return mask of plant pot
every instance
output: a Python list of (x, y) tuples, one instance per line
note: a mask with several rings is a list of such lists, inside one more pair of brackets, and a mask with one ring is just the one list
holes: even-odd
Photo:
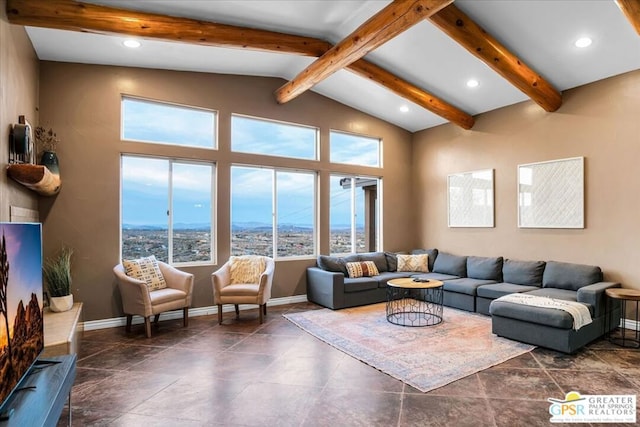
[(50, 297), (49, 305), (49, 309), (54, 312), (62, 312), (70, 310), (73, 306), (73, 295), (71, 294), (66, 296), (60, 297)]

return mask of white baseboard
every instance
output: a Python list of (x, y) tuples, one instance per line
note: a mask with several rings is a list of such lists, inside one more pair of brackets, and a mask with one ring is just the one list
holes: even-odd
[[(104, 319), (83, 322), (84, 331), (86, 331), (125, 326), (126, 322), (126, 317), (120, 317), (116, 318)], [(270, 299), (266, 306), (275, 306), (303, 302), (307, 302), (307, 295), (297, 295), (295, 296), (285, 297)], [(193, 317), (217, 314), (217, 306), (208, 306), (189, 309), (189, 317)], [(161, 320), (178, 319), (182, 319), (182, 310), (172, 311), (162, 314)], [(239, 305), (240, 310), (256, 309), (257, 305)], [(134, 316), (132, 324), (139, 324), (143, 323), (143, 318), (139, 316)], [(234, 311), (234, 307), (230, 305), (223, 306), (223, 312), (229, 312)]]
[(624, 318), (626, 319), (621, 319), (621, 326), (625, 328), (625, 329), (629, 329), (637, 331), (640, 324), (640, 322), (636, 322), (635, 320), (628, 319)]

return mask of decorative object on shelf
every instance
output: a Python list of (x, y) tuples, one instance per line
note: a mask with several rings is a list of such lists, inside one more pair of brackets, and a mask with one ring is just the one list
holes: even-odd
[[(59, 192), (61, 184), (58, 160), (56, 150), (59, 140), (56, 134), (53, 130), (39, 126), (34, 129), (33, 136), (33, 141), (38, 149), (41, 153), (40, 165), (35, 165), (33, 161), (35, 158), (35, 150), (30, 147), (30, 163), (18, 163), (10, 164), (7, 168), (7, 175), (21, 184), (43, 196), (52, 196)], [(25, 121), (21, 115), (21, 120)]]
[(9, 144), (9, 164), (35, 164), (35, 153), (33, 137), (33, 128), (23, 115), (19, 115), (18, 123), (11, 126)]
[(43, 275), (50, 298), (49, 303), (49, 307), (51, 311), (58, 312), (66, 311), (71, 309), (73, 305), (73, 296), (71, 293), (71, 257), (73, 253), (72, 249), (64, 246), (55, 257), (47, 259), (43, 266)]

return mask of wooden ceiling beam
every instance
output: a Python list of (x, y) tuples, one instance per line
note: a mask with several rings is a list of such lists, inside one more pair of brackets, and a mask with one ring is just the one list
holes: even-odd
[[(143, 38), (192, 43), (211, 46), (248, 49), (319, 57), (331, 48), (331, 43), (312, 38), (200, 21), (186, 18), (173, 17), (94, 5), (70, 0), (7, 0), (7, 17), (12, 24), (109, 35), (126, 35)], [(346, 67), (351, 71), (375, 82), (404, 98), (466, 129), (470, 129), (474, 122), (473, 117), (418, 87), (401, 79), (390, 72), (376, 65), (361, 59)]]
[(640, 0), (615, 0), (618, 6), (639, 35), (640, 35)]
[(361, 76), (381, 85), (400, 96), (457, 125), (467, 130), (472, 128), (475, 122), (472, 116), (437, 97), (410, 83), (402, 79), (374, 64), (363, 59), (361, 59), (347, 66), (347, 69)]
[(276, 91), (276, 98), (279, 103), (285, 103), (293, 99), (339, 70), (346, 67), (422, 20), (432, 15), (445, 6), (451, 4), (453, 0), (395, 0), (368, 20), (349, 35), (335, 45), (291, 80)]
[(451, 4), (430, 17), (429, 20), (454, 40), (523, 92), (544, 109), (550, 112), (556, 111), (562, 105), (562, 94), (547, 81), (530, 68), (522, 61), (453, 4)]
[(318, 39), (270, 31), (221, 24), (180, 17), (175, 17), (103, 6), (69, 0), (7, 0), (7, 17), (12, 24), (109, 35), (125, 35), (143, 38), (182, 42), (209, 46), (237, 48), (311, 56), (320, 56), (331, 48), (331, 44)]

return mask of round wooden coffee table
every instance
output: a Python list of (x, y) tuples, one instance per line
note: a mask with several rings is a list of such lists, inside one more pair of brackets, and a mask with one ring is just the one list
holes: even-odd
[[(609, 331), (609, 341), (623, 347), (640, 348), (640, 330), (638, 329), (639, 313), (640, 290), (621, 288), (610, 288), (605, 291), (608, 298), (612, 300), (619, 300), (621, 303), (621, 311), (622, 319), (625, 319), (627, 302), (635, 303), (635, 333), (633, 337), (627, 338), (625, 325), (623, 324), (621, 328), (620, 336), (612, 337)], [(608, 318), (609, 328), (611, 324), (611, 314), (613, 310), (609, 310)]]
[(435, 280), (423, 281), (415, 281), (411, 278), (401, 278), (388, 281), (387, 292), (386, 317), (389, 322), (397, 325), (406, 326), (432, 326), (441, 323), (443, 319), (443, 282)]

